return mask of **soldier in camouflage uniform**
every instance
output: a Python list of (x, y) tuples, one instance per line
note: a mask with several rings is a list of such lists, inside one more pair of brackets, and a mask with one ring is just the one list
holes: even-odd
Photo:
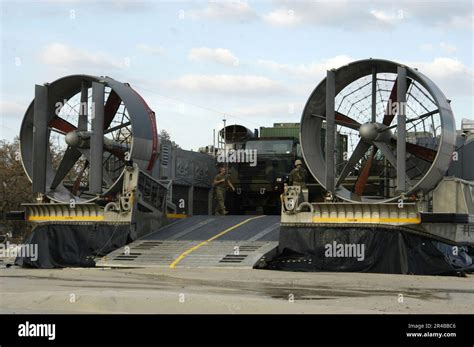
[(295, 161), (295, 168), (290, 172), (289, 179), (289, 185), (292, 186), (300, 186), (302, 190), (308, 188), (306, 187), (307, 171), (302, 166), (302, 161), (298, 159), (298, 160)]
[(227, 174), (227, 170), (225, 166), (221, 166), (219, 169), (219, 174), (214, 178), (213, 184), (215, 191), (215, 215), (224, 215), (228, 213), (225, 208), (225, 200), (226, 192), (229, 187), (234, 191), (236, 190), (230, 181)]

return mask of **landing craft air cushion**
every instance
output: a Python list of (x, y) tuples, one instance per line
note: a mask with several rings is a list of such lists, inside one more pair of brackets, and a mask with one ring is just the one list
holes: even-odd
[[(211, 181), (215, 174), (215, 158), (207, 154), (182, 151), (166, 140), (159, 147), (154, 113), (140, 95), (127, 84), (109, 78), (80, 75), (67, 76), (49, 84), (35, 86), (35, 97), (24, 117), (20, 133), (22, 163), (33, 185), (36, 202), (24, 204), (24, 218), (37, 226), (28, 242), (38, 242), (44, 247), (40, 253), (62, 248), (67, 243), (84, 245), (93, 240), (87, 258), (111, 253), (118, 261), (132, 261), (174, 242), (169, 266), (176, 267), (221, 241), (228, 241), (224, 248), (216, 247), (211, 263), (233, 264), (253, 259), (245, 265), (264, 267), (277, 253), (281, 255), (303, 235), (312, 235), (313, 239), (306, 249), (317, 260), (318, 237), (329, 242), (338, 241), (335, 236), (356, 237), (365, 228), (371, 228), (371, 235), (381, 235), (388, 229), (440, 242), (439, 247), (462, 247), (474, 244), (473, 209), (473, 183), (460, 177), (446, 177), (446, 171), (465, 172), (452, 158), (457, 139), (454, 119), (448, 100), (433, 82), (416, 70), (390, 61), (372, 59), (355, 62), (331, 71), (310, 96), (302, 115), (299, 142), (307, 169), (325, 192), (325, 202), (305, 201), (298, 187), (285, 186), (281, 202), (281, 218), (240, 216), (189, 218), (177, 223), (166, 225), (170, 216), (178, 218), (196, 214), (209, 214), (212, 209)], [(93, 265), (78, 248), (75, 259), (49, 259), (44, 266)], [(229, 142), (255, 141), (254, 134), (242, 127)], [(339, 139), (351, 147), (350, 156), (337, 149)], [(123, 259), (123, 246), (142, 237), (127, 248), (137, 250)], [(60, 155), (49, 148), (51, 139), (59, 141)], [(366, 252), (374, 252), (373, 247), (365, 247)], [(190, 238), (201, 241), (196, 246)], [(387, 107), (396, 103), (404, 107)], [(470, 144), (465, 136), (464, 148)], [(298, 151), (289, 153), (296, 159)], [(40, 263), (30, 265), (41, 267)]]

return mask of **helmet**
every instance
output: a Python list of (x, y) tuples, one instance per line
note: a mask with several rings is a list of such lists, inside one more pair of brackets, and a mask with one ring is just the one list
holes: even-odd
[(295, 161), (295, 166), (302, 165), (302, 161), (298, 159), (298, 160)]

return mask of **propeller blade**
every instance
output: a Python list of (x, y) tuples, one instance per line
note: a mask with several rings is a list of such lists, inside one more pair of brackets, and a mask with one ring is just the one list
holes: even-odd
[(387, 126), (389, 126), (393, 120), (394, 116), (395, 116), (393, 112), (392, 111), (391, 104), (395, 102), (396, 102), (397, 96), (397, 90), (398, 78), (394, 83), (388, 100), (383, 120), (383, 124)]
[(357, 163), (363, 158), (368, 149), (369, 149), (371, 145), (365, 141), (359, 140), (359, 141), (351, 156), (345, 165), (336, 183), (336, 187), (340, 185), (350, 172), (355, 168)]
[[(383, 120), (383, 124), (387, 126), (391, 126), (390, 125), (393, 120), (395, 116), (394, 111), (393, 113), (391, 105), (397, 101), (397, 93), (398, 77), (395, 81), (393, 86), (391, 92), (389, 99), (387, 103), (385, 114)], [(411, 79), (407, 78), (406, 79), (406, 89), (408, 90), (409, 87), (412, 81)]]
[[(335, 111), (335, 123), (338, 125), (347, 127), (355, 130), (359, 130), (361, 124), (357, 121), (339, 112)], [(326, 116), (316, 115), (318, 114), (312, 114), (312, 116), (320, 118), (324, 120), (326, 120)]]
[(60, 131), (61, 133), (66, 134), (77, 129), (75, 126), (63, 119), (58, 116), (57, 116), (48, 123), (48, 127), (56, 129)]
[(73, 195), (77, 195), (78, 190), (79, 192), (80, 184), (81, 182), (86, 169), (89, 165), (89, 161), (85, 161), (84, 165), (75, 181), (71, 192), (72, 192)]
[(93, 194), (102, 194), (103, 167), (103, 145), (104, 141), (103, 137), (104, 127), (104, 111), (105, 91), (105, 87), (103, 83), (92, 82), (92, 97), (94, 112), (92, 120), (92, 134), (90, 140), (90, 161), (89, 184), (89, 191)]
[[(360, 173), (355, 185), (355, 189), (354, 191), (358, 196), (362, 196), (366, 185), (373, 162), (375, 156), (376, 150), (373, 150), (372, 152)], [(426, 161), (433, 162), (437, 153), (435, 150), (419, 145), (406, 142), (406, 150), (417, 157)], [(390, 144), (396, 147), (396, 140), (392, 138)], [(407, 177), (407, 180), (410, 184), (410, 181)], [(376, 143), (377, 146), (381, 143)], [(389, 161), (391, 159), (387, 158)]]
[(375, 146), (379, 149), (392, 166), (392, 167), (397, 168), (397, 161), (395, 156), (392, 151), (386, 143), (382, 142), (374, 142)]
[(77, 161), (81, 156), (81, 152), (74, 148), (69, 146), (66, 151), (60, 163), (50, 187), (51, 190), (55, 190), (62, 181), (73, 167)]
[(117, 93), (113, 90), (111, 90), (105, 104), (104, 111), (104, 119), (103, 130), (108, 129), (119, 108), (121, 104), (121, 100)]
[(33, 193), (45, 193), (46, 187), (46, 164), (48, 148), (48, 87), (40, 85), (35, 85), (35, 92), (33, 121), (32, 166), (33, 168), (32, 173)]
[(375, 154), (377, 150), (372, 145), (372, 150), (368, 157), (367, 161), (366, 161), (361, 170), (355, 184), (354, 193), (359, 196), (362, 196), (364, 192), (368, 179), (370, 172), (375, 156)]
[[(420, 159), (430, 162), (433, 162), (436, 156), (437, 152), (437, 151), (430, 148), (426, 147), (420, 145), (407, 142), (406, 144), (406, 148), (407, 152), (415, 156)], [(390, 143), (392, 145), (396, 147), (397, 145), (397, 141), (396, 139), (392, 139)]]
[(340, 125), (344, 125), (355, 130), (359, 130), (359, 129), (361, 125), (359, 122), (347, 116), (336, 111), (335, 114), (335, 119), (337, 124)]
[[(103, 182), (105, 182), (108, 187), (112, 186), (113, 182), (114, 182), (106, 170), (103, 170), (102, 172), (103, 178)], [(89, 163), (91, 162), (90, 150), (88, 149), (79, 149), (79, 150)], [(104, 150), (108, 150), (106, 149), (104, 148)], [(87, 165), (90, 166), (90, 165), (91, 164)], [(91, 194), (90, 191), (89, 194)], [(85, 193), (87, 192), (82, 192)]]

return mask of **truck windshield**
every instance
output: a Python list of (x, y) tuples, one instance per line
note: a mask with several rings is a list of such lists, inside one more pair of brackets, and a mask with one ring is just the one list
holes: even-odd
[(293, 145), (293, 141), (289, 140), (275, 140), (263, 141), (248, 141), (246, 144), (246, 149), (257, 150), (257, 154), (291, 154)]

